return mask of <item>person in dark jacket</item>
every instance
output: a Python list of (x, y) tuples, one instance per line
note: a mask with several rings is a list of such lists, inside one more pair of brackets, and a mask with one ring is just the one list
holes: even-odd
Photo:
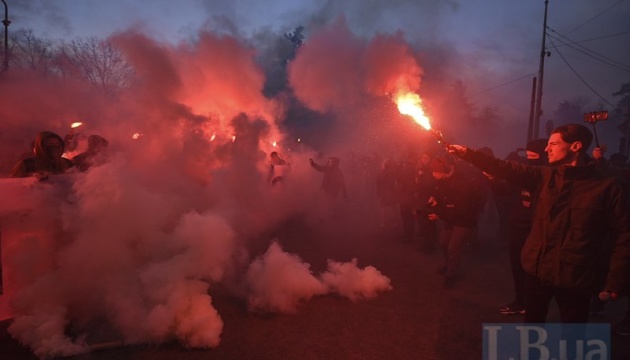
[[(534, 201), (531, 194), (527, 189), (523, 189), (505, 181), (497, 179), (492, 179), (490, 183), (493, 193), (498, 197), (502, 197), (507, 200), (508, 204), (507, 225), (507, 233), (508, 253), (514, 288), (514, 299), (510, 303), (499, 308), (499, 312), (504, 315), (525, 314), (525, 284), (526, 274), (521, 266), (520, 255), (524, 244), (531, 230), (532, 209), (532, 205)], [(526, 159), (522, 160), (523, 163), (535, 166), (543, 165), (547, 164), (545, 149), (547, 145), (547, 139), (538, 139), (529, 142), (525, 148)]]
[(429, 220), (429, 214), (432, 213), (429, 201), (433, 196), (434, 200), (437, 196), (437, 182), (433, 176), (432, 165), (433, 162), (439, 162), (440, 160), (435, 158), (432, 151), (426, 150), (421, 154), (418, 172), (415, 178), (414, 207), (413, 208), (418, 226), (418, 230), (421, 240), (419, 250), (425, 254), (433, 253), (438, 243), (438, 234), (436, 221)]
[(397, 187), (398, 205), (403, 232), (401, 238), (403, 242), (411, 242), (414, 236), (416, 220), (414, 213), (414, 199), (416, 187), (416, 177), (418, 173), (418, 154), (412, 151), (407, 154), (406, 158), (401, 164), (398, 172)]
[(86, 151), (77, 155), (72, 158), (72, 162), (79, 171), (84, 172), (88, 170), (91, 166), (100, 165), (106, 162), (107, 158), (106, 150), (110, 143), (104, 138), (102, 136), (93, 134), (89, 136), (87, 141), (88, 147)]
[(376, 193), (379, 206), (380, 228), (382, 229), (395, 227), (397, 223), (396, 219), (397, 215), (397, 189), (398, 167), (396, 163), (391, 159), (385, 159), (381, 165), (381, 169), (377, 175), (376, 180)]
[[(568, 124), (556, 128), (549, 137), (546, 152), (550, 166), (532, 166), (493, 158), (460, 145), (448, 145), (449, 151), (494, 176), (500, 177), (529, 190), (534, 197), (532, 223), (532, 229), (521, 251), (521, 263), (527, 275), (526, 288), (525, 323), (545, 323), (551, 299), (556, 299), (562, 323), (587, 323), (591, 295), (598, 290), (603, 297), (617, 298), (620, 293), (630, 288), (630, 219), (629, 198), (626, 186), (619, 177), (600, 169), (593, 163), (587, 163), (587, 151), (592, 142), (593, 135), (588, 128), (580, 124)], [(600, 269), (607, 258), (605, 282), (602, 290)]]
[[(610, 159), (605, 159), (604, 154), (607, 148), (603, 146), (594, 148), (592, 154), (593, 158), (597, 163), (598, 167), (604, 169), (609, 169), (615, 173), (622, 179), (626, 181), (626, 183), (630, 183), (630, 168), (626, 166), (625, 156), (618, 153), (611, 155)], [(630, 307), (627, 307), (625, 315), (621, 321), (612, 326), (612, 330), (617, 334), (623, 336), (630, 336)], [(591, 314), (603, 314), (605, 311), (605, 299), (600, 299), (599, 294), (595, 294), (591, 303)], [(625, 294), (627, 297), (628, 293)]]
[(430, 199), (429, 203), (434, 207), (434, 212), (428, 215), (430, 220), (440, 220), (441, 224), (439, 239), (439, 243), (444, 255), (445, 265), (438, 269), (438, 274), (445, 276), (443, 284), (445, 288), (451, 288), (459, 278), (459, 271), (462, 248), (465, 243), (472, 235), (475, 230), (476, 220), (475, 208), (476, 204), (476, 195), (471, 184), (454, 165), (445, 160), (438, 160), (432, 163), (433, 176), (437, 181), (437, 197)]
[(321, 187), (325, 194), (331, 198), (336, 198), (340, 195), (347, 198), (347, 192), (346, 185), (343, 173), (339, 166), (341, 160), (337, 157), (329, 157), (327, 165), (320, 165), (315, 163), (313, 159), (309, 159), (310, 165), (316, 170), (324, 173)]
[(43, 131), (38, 134), (33, 144), (33, 148), (34, 156), (18, 161), (11, 171), (10, 176), (15, 178), (35, 176), (45, 178), (50, 174), (59, 174), (63, 173), (72, 167), (73, 163), (69, 160), (62, 157), (64, 150), (64, 140), (58, 135), (49, 131)]

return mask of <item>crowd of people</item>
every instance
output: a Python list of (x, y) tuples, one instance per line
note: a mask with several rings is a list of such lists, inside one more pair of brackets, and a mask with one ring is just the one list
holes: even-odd
[[(378, 209), (379, 223), (381, 230), (408, 243), (416, 241), (420, 251), (427, 254), (440, 250), (444, 264), (437, 269), (445, 288), (451, 288), (461, 281), (461, 260), (464, 248), (478, 246), (480, 217), (490, 202), (496, 208), (501, 225), (495, 237), (507, 243), (514, 290), (514, 299), (497, 310), (503, 315), (524, 315), (524, 322), (541, 323), (546, 321), (550, 303), (553, 298), (558, 306), (561, 321), (567, 323), (586, 323), (591, 311), (606, 300), (627, 296), (630, 289), (630, 205), (628, 187), (630, 176), (625, 157), (617, 154), (607, 160), (601, 147), (588, 154), (594, 136), (587, 127), (575, 123), (555, 128), (548, 139), (538, 139), (528, 143), (522, 154), (512, 153), (505, 159), (497, 159), (490, 148), (474, 149), (459, 145), (447, 145), (444, 150), (424, 149), (418, 152), (410, 151), (400, 162), (390, 158), (382, 160), (378, 170), (372, 165), (381, 159), (371, 157), (371, 173), (357, 173), (369, 181)], [(105, 162), (108, 141), (99, 135), (88, 136), (86, 151), (69, 159), (63, 157), (67, 145), (62, 137), (48, 130), (38, 134), (32, 145), (32, 155), (18, 161), (11, 172), (12, 177), (40, 177), (72, 171), (87, 171), (91, 166)], [(310, 167), (324, 174), (320, 189), (332, 205), (350, 194), (339, 157), (331, 156), (324, 165), (309, 158)], [(285, 183), (292, 165), (275, 151), (270, 154), (268, 180), (270, 186), (278, 187)], [(630, 320), (627, 315), (618, 328), (619, 334), (628, 335)]]
[[(436, 272), (444, 277), (444, 288), (452, 288), (461, 278), (462, 248), (477, 246), (481, 216), (490, 201), (494, 205), (501, 223), (497, 236), (507, 243), (514, 290), (514, 300), (498, 308), (499, 313), (506, 315), (522, 315), (526, 323), (545, 323), (552, 299), (557, 303), (561, 323), (587, 323), (590, 315), (596, 314), (606, 301), (628, 295), (630, 287), (630, 171), (623, 156), (616, 154), (606, 159), (603, 148), (598, 146), (589, 154), (593, 139), (592, 131), (580, 124), (568, 124), (554, 129), (549, 138), (532, 140), (521, 153), (512, 153), (505, 159), (496, 159), (489, 148), (473, 149), (458, 145), (448, 145), (446, 153), (438, 154), (433, 151), (411, 152), (401, 161), (384, 159), (374, 181), (381, 228), (400, 232), (403, 242), (417, 241), (421, 251), (430, 253), (439, 247), (445, 263)], [(616, 327), (617, 334), (629, 335), (630, 316), (626, 316)]]

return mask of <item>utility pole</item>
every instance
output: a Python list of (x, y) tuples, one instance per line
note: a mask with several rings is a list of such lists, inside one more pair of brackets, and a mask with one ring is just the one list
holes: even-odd
[(533, 128), (532, 139), (538, 139), (539, 135), (540, 118), (542, 114), (542, 104), (541, 106), (542, 96), (543, 79), (544, 69), (544, 57), (549, 54), (546, 51), (546, 45), (547, 11), (549, 1), (545, 0), (545, 7), (543, 27), (542, 42), (542, 46), (540, 56), (540, 60), (538, 76), (537, 83), (536, 104), (535, 108)]
[(9, 62), (8, 39), (8, 26), (9, 26), (11, 22), (8, 18), (8, 8), (7, 4), (5, 0), (0, 0), (2, 1), (4, 5), (5, 15), (4, 19), (2, 22), (4, 25), (4, 60), (3, 65), (2, 72), (7, 72), (9, 67)]
[[(5, 19), (2, 21), (5, 27), (4, 45), (4, 61), (2, 71), (2, 73), (8, 71), (8, 27), (10, 23), (8, 19), (8, 7), (5, 0), (0, 0), (3, 2), (5, 10)], [(3, 282), (2, 261), (2, 235), (0, 232), (0, 295), (4, 294), (3, 293)]]
[(536, 94), (537, 78), (535, 77), (533, 78), (532, 87), (529, 116), (528, 127), (527, 141), (526, 144), (527, 144), (533, 140), (533, 129), (534, 115), (536, 99)]

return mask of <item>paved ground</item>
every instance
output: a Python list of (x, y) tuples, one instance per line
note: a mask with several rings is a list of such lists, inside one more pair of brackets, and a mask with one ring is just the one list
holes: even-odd
[[(511, 300), (511, 287), (505, 245), (495, 240), (482, 240), (480, 248), (466, 251), (463, 265), (465, 273), (460, 283), (451, 289), (443, 289), (440, 276), (434, 272), (441, 263), (440, 254), (425, 255), (419, 252), (415, 243), (403, 243), (389, 235), (371, 231), (367, 220), (364, 230), (349, 236), (347, 230), (328, 231), (325, 226), (308, 227), (298, 223), (287, 225), (277, 233), (286, 251), (295, 253), (311, 265), (314, 272), (324, 270), (328, 257), (342, 262), (358, 257), (360, 268), (371, 264), (392, 280), (393, 290), (375, 298), (354, 303), (346, 299), (333, 296), (317, 297), (303, 304), (295, 315), (261, 315), (248, 312), (243, 302), (218, 285), (211, 291), (214, 303), (225, 324), (220, 345), (214, 350), (189, 350), (174, 343), (157, 345), (116, 347), (76, 357), (82, 359), (320, 359), (480, 359), (482, 351), (482, 323), (519, 322), (520, 316), (504, 316), (497, 313), (497, 307)], [(9, 320), (0, 323), (0, 360), (37, 359), (29, 350), (20, 346), (6, 332)], [(613, 334), (612, 339), (613, 359), (630, 359), (630, 340)], [(607, 314), (592, 321), (617, 321), (625, 309), (625, 301), (607, 305)], [(557, 319), (557, 314), (553, 310), (549, 320)]]

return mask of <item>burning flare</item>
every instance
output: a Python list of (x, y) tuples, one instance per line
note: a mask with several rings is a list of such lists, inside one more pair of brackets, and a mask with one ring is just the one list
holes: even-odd
[(73, 129), (78, 127), (84, 124), (81, 122), (75, 122), (71, 124), (71, 128)]
[(430, 120), (427, 115), (426, 115), (422, 106), (422, 100), (417, 94), (410, 92), (405, 93), (399, 92), (395, 97), (395, 102), (401, 114), (410, 116), (417, 123), (427, 130), (431, 132), (432, 136), (440, 143), (448, 147), (448, 143), (443, 138), (441, 132), (431, 128)]
[(422, 126), (427, 130), (431, 130), (430, 122), (422, 107), (422, 100), (418, 95), (414, 93), (409, 92), (407, 93), (400, 93), (396, 95), (395, 99), (399, 112), (404, 115), (407, 115), (413, 118), (415, 122)]

